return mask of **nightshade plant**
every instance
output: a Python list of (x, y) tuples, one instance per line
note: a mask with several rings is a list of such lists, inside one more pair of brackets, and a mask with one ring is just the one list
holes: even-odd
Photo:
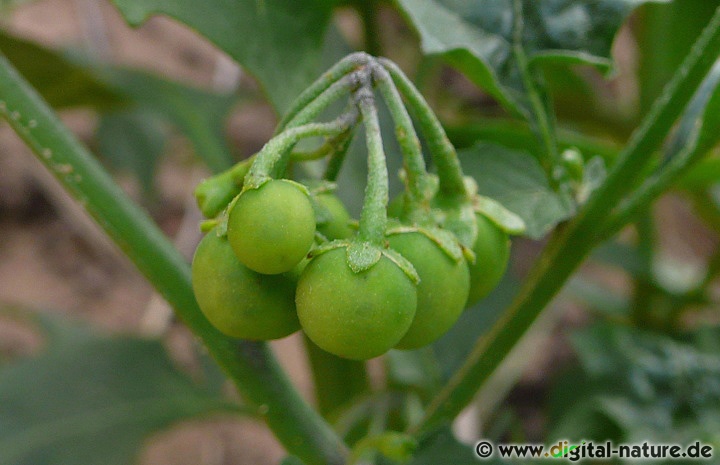
[[(392, 62), (357, 52), (341, 60), (300, 95), (270, 141), (255, 156), (201, 183), (196, 194), (202, 211), (218, 217), (209, 221), (217, 241), (229, 243), (238, 262), (231, 268), (258, 274), (229, 280), (227, 270), (212, 266), (221, 245), (199, 247), (193, 266), (194, 286), (202, 310), (226, 334), (259, 340), (288, 336), (291, 325), (254, 299), (254, 291), (241, 292), (243, 285), (269, 279), (269, 275), (287, 273), (288, 287), (297, 281), (296, 304), (300, 325), (311, 340), (330, 353), (350, 359), (368, 359), (381, 355), (392, 348), (415, 349), (428, 345), (447, 331), (455, 322), (464, 308), (494, 288), (505, 269), (509, 242), (506, 233), (523, 233), (523, 220), (490, 199), (475, 193), (472, 180), (464, 178), (456, 153), (435, 115), (409, 79)], [(271, 176), (284, 176), (293, 163), (324, 157), (333, 158), (332, 171), (339, 171), (346, 150), (359, 120), (365, 127), (369, 171), (365, 199), (356, 235), (342, 239), (319, 236), (319, 245), (312, 247), (316, 225), (337, 221), (304, 185)], [(374, 93), (375, 86), (387, 102), (402, 155), (406, 188), (397, 201), (398, 219), (388, 227), (388, 171)], [(431, 156), (439, 170), (436, 177), (427, 172), (419, 140), (401, 93), (417, 115), (426, 138), (433, 140)], [(319, 123), (310, 121), (338, 99), (350, 97), (347, 110), (330, 123)], [(310, 154), (293, 155), (292, 148), (304, 139), (319, 136), (329, 139)], [(254, 329), (256, 316), (265, 320), (256, 334), (240, 330), (244, 320)], [(334, 187), (326, 171), (325, 182), (318, 187), (323, 194)], [(284, 330), (265, 330), (275, 322)], [(485, 259), (487, 255), (502, 258), (493, 262)], [(484, 252), (478, 261), (473, 250)], [(234, 198), (224, 208), (222, 199)], [(340, 210), (341, 219), (349, 216)]]
[[(684, 327), (680, 318), (690, 305), (708, 302), (707, 288), (719, 269), (715, 256), (701, 281), (680, 293), (664, 287), (653, 271), (653, 223), (648, 211), (654, 200), (678, 182), (686, 183), (706, 221), (719, 226), (720, 206), (710, 199), (706, 172), (718, 173), (716, 160), (706, 156), (718, 141), (720, 6), (692, 1), (705, 21), (681, 23), (694, 39), (664, 67), (668, 83), (652, 82), (652, 65), (643, 77), (643, 106), (636, 127), (621, 147), (563, 127), (567, 114), (577, 116), (590, 97), (570, 84), (569, 63), (611, 69), (610, 47), (622, 22), (639, 3), (668, 3), (631, 0), (518, 0), (461, 2), (400, 0), (392, 4), (419, 33), (423, 54), (441, 57), (500, 103), (512, 118), (491, 118), (445, 129), (415, 83), (392, 61), (382, 57), (377, 32), (379, 2), (346, 2), (358, 10), (366, 28), (367, 52), (350, 53), (320, 74), (323, 35), (337, 1), (239, 1), (231, 8), (223, 2), (114, 0), (129, 24), (139, 25), (152, 13), (165, 13), (193, 27), (255, 75), (282, 117), (274, 134), (258, 153), (235, 164), (216, 127), (227, 110), (215, 96), (133, 72), (73, 61), (3, 33), (0, 63), (0, 113), (38, 158), (138, 267), (202, 344), (243, 396), (243, 408), (195, 384), (172, 368), (158, 347), (131, 340), (124, 345), (85, 334), (72, 341), (57, 322), (40, 321), (61, 351), (0, 374), (0, 463), (75, 463), (73, 453), (91, 463), (128, 463), (145, 435), (180, 420), (216, 410), (261, 416), (289, 454), (286, 464), (405, 463), (474, 463), (472, 448), (458, 443), (446, 427), (486, 388), (514, 348), (591, 252), (631, 224), (638, 232), (639, 267), (626, 266), (636, 281), (634, 301), (622, 319), (633, 330), (601, 328), (577, 342), (588, 397), (555, 423), (554, 433), (609, 436), (618, 430), (602, 426), (619, 424), (629, 438), (642, 433), (622, 412), (668, 416), (682, 428), (702, 415), (717, 415), (719, 393), (711, 390), (686, 399), (670, 389), (669, 411), (654, 411), (632, 382), (607, 367), (632, 365), (659, 393), (670, 383), (627, 355), (650, 347), (661, 365), (675, 352), (690, 357), (700, 379), (718, 379), (717, 361), (704, 331)], [(68, 105), (44, 88), (28, 57), (35, 54), (77, 73), (86, 89), (111, 107), (125, 96), (184, 128), (199, 154), (215, 173), (194, 189), (205, 231), (191, 267), (142, 210), (132, 203), (88, 150), (64, 127), (50, 105)], [(23, 393), (18, 380), (44, 388), (53, 400), (52, 377), (83, 349), (93, 354), (86, 366), (105, 366), (127, 352), (154, 353), (153, 358), (131, 369), (157, 380), (143, 389), (117, 389), (156, 409), (138, 408), (133, 420), (105, 426), (134, 428), (113, 451), (101, 456), (92, 454), (93, 432), (62, 444), (52, 435), (64, 426), (32, 408), (42, 393)], [(489, 326), (475, 327), (477, 308), (491, 308), (489, 293), (501, 283), (509, 259), (511, 234), (547, 239), (541, 254)], [(317, 393), (317, 409), (303, 400), (276, 361), (266, 340), (285, 337), (302, 328)], [(359, 153), (366, 159), (367, 175), (359, 220), (354, 222), (340, 200), (349, 163)], [(644, 6), (646, 57), (655, 57), (662, 15), (672, 15), (680, 3)], [(385, 354), (387, 390), (370, 389), (363, 360)], [(401, 159), (403, 190), (390, 200), (388, 163)], [(60, 402), (60, 418), (87, 418), (83, 405)], [(596, 380), (630, 386), (621, 394), (604, 392)], [(184, 106), (217, 118), (200, 122), (181, 112)], [(685, 428), (706, 441), (719, 441), (709, 430)], [(185, 105), (168, 105), (157, 88), (165, 89)], [(587, 362), (594, 354), (603, 355), (605, 370)], [(37, 382), (29, 375), (35, 367), (51, 374)], [(597, 348), (603, 338), (628, 351)], [(667, 311), (659, 315), (648, 301)]]

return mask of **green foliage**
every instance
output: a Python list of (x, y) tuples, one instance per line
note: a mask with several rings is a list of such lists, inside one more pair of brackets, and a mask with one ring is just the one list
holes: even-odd
[(260, 2), (253, 0), (245, 0), (229, 3), (219, 0), (201, 3), (191, 0), (113, 0), (115, 4), (131, 25), (138, 26), (155, 14), (165, 14), (186, 24), (208, 39), (240, 63), (259, 79), (276, 109), (282, 114), (295, 97), (314, 80), (320, 70), (324, 35), (329, 22), (332, 3), (328, 0), (312, 0), (308, 2), (298, 2), (291, 0), (268, 0)]
[(552, 190), (542, 169), (534, 157), (525, 152), (513, 150), (494, 144), (479, 144), (471, 148), (461, 151), (459, 155), (467, 174), (473, 177), (478, 184), (479, 193), (496, 200), (523, 219), (527, 227), (526, 234), (533, 238), (541, 238), (559, 222), (571, 216), (573, 211), (567, 199)]
[(238, 101), (234, 95), (221, 95), (191, 87), (144, 72), (127, 69), (99, 68), (95, 68), (96, 72), (107, 84), (132, 101), (134, 105), (176, 126), (192, 143), (198, 156), (214, 171), (219, 171), (228, 167), (232, 161), (232, 155), (226, 140), (225, 131), (225, 121), (230, 111)]
[(674, 338), (637, 329), (599, 324), (577, 332), (573, 336), (573, 344), (580, 360), (580, 370), (564, 377), (554, 390), (553, 415), (557, 420), (550, 436), (555, 437), (579, 437), (598, 440), (609, 439), (631, 443), (644, 441), (688, 443), (696, 439), (717, 446), (720, 442), (717, 432), (720, 424), (720, 358), (717, 351), (717, 328), (703, 328)]
[(134, 459), (148, 436), (180, 421), (217, 412), (239, 412), (239, 407), (224, 399), (211, 387), (194, 381), (173, 364), (160, 341), (127, 336), (102, 336), (89, 332), (87, 328), (45, 318), (44, 323), (50, 332), (46, 347), (37, 356), (16, 361), (0, 368), (0, 461), (5, 464), (19, 465), (44, 464), (98, 464), (126, 465)]
[(144, 191), (146, 197), (151, 197), (154, 193), (154, 181), (157, 165), (166, 145), (167, 131), (160, 121), (154, 115), (139, 110), (131, 111), (115, 112), (104, 115), (100, 122), (95, 136), (99, 153), (109, 164), (113, 169), (132, 172), (137, 178)]
[(610, 50), (616, 33), (630, 11), (644, 1), (632, 0), (605, 0), (591, 3), (568, 0), (551, 0), (540, 2), (522, 2), (522, 38), (520, 43), (515, 42), (513, 0), (468, 2), (399, 0), (404, 12), (419, 32), (423, 51), (428, 54), (440, 54), (477, 84), (501, 102), (510, 112), (527, 113), (528, 99), (517, 60), (517, 47), (533, 62), (561, 62), (565, 64), (590, 64), (606, 72), (612, 69)]
[(0, 49), (22, 74), (40, 93), (49, 104), (56, 108), (78, 107), (88, 105), (100, 110), (112, 109), (122, 105), (122, 99), (120, 95), (91, 73), (59, 54), (29, 41), (13, 37), (4, 31), (0, 31)]

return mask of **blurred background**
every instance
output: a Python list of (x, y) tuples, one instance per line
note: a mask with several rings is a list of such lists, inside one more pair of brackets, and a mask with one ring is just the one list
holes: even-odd
[[(717, 231), (720, 226), (720, 174), (715, 152), (636, 223), (597, 251), (509, 358), (476, 403), (456, 421), (455, 433), (470, 444), (482, 436), (507, 441), (550, 442), (562, 437), (678, 442), (698, 439), (720, 447), (720, 340), (716, 274), (720, 269)], [(1, 1), (0, 49), (59, 111), (64, 123), (89, 147), (131, 197), (143, 206), (189, 260), (201, 235), (197, 223), (202, 219), (192, 194), (195, 184), (211, 173), (207, 166), (230, 153), (235, 161), (255, 153), (271, 136), (278, 117), (254, 78), (206, 39), (172, 19), (156, 15), (134, 30), (111, 3), (97, 0)], [(158, 367), (142, 371), (143, 360), (154, 361), (172, 376), (189, 376), (228, 400), (236, 395), (148, 283), (73, 202), (5, 123), (0, 126), (0, 403), (25, 390), (32, 398), (0, 422), (0, 447), (21, 440), (11, 434), (21, 414), (36, 415), (31, 406), (53, 411), (39, 402), (53, 372), (46, 350), (69, 357), (75, 349), (70, 336), (108, 350), (108, 359), (92, 361), (154, 382)], [(664, 5), (646, 5), (635, 11), (617, 34), (612, 50), (617, 67), (609, 77), (587, 66), (564, 70), (549, 65), (545, 70), (563, 140), (580, 148), (587, 160), (597, 155), (610, 163), (681, 60), (719, 2), (708, 0), (677, 0)], [(362, 14), (352, 6), (335, 7), (326, 40), (327, 66), (348, 51), (366, 48), (395, 60), (410, 74), (441, 117), (472, 175), (483, 169), (473, 164), (473, 150), (528, 158), (521, 132), (498, 102), (440, 58), (421, 54), (417, 34), (396, 6), (382, 2), (376, 5), (374, 37), (366, 42)], [(263, 425), (227, 412), (181, 422), (137, 419), (142, 435), (127, 443), (143, 445), (138, 460), (143, 464), (276, 464), (285, 453)], [(487, 299), (464, 314), (462, 322), (432, 348), (441, 360), (440, 378), (452, 372), (477, 336), (490, 326), (510, 300), (543, 245), (544, 235), (561, 217), (537, 226), (535, 236), (514, 238), (512, 263), (501, 286)], [(403, 354), (392, 353), (387, 360), (369, 362), (375, 388), (423, 394), (423, 382), (396, 367), (408, 366)], [(274, 343), (280, 359), (305, 396), (314, 403), (312, 380), (299, 334)], [(70, 402), (88, 398), (103, 399), (102, 389), (122, 391), (123, 382), (109, 376), (97, 385), (87, 384), (79, 366), (49, 402)], [(351, 155), (342, 175), (340, 195), (355, 216), (359, 211), (364, 178), (363, 157)], [(529, 190), (507, 208), (532, 209), (529, 197), (546, 195), (547, 186), (518, 186)], [(117, 336), (147, 347), (155, 355), (145, 360), (142, 351), (110, 350)], [(397, 160), (390, 167), (394, 193), (399, 189)], [(499, 127), (492, 135), (482, 128)]]

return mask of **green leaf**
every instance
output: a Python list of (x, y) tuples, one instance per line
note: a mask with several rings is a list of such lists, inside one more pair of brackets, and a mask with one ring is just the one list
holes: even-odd
[[(526, 151), (534, 155), (539, 152), (538, 141), (526, 123), (516, 120), (494, 118), (492, 119), (479, 119), (459, 125), (447, 126), (446, 130), (451, 141), (457, 149), (469, 148), (479, 142), (495, 143), (513, 149)], [(562, 128), (558, 128), (558, 143), (560, 151), (571, 148), (578, 149), (588, 158), (594, 155), (599, 155), (609, 164), (617, 158), (620, 147), (607, 140), (592, 137)]]
[(488, 331), (512, 301), (520, 285), (508, 272), (493, 292), (473, 307), (466, 310), (450, 330), (432, 345), (433, 350), (437, 358), (437, 364), (440, 368), (443, 380), (447, 381), (464, 362), (478, 338)]
[(478, 185), (479, 194), (492, 198), (517, 215), (525, 222), (527, 236), (538, 239), (542, 237), (559, 222), (570, 217), (573, 212), (564, 200), (550, 188), (543, 171), (536, 159), (526, 152), (512, 150), (502, 146), (491, 144), (478, 144), (471, 148), (460, 151), (459, 156), (466, 174), (474, 177)]
[(230, 95), (222, 95), (191, 87), (161, 78), (148, 73), (127, 69), (96, 68), (97, 73), (109, 84), (128, 97), (137, 105), (152, 112), (175, 125), (185, 134), (192, 143), (198, 156), (214, 171), (221, 171), (228, 168), (232, 163), (231, 151), (227, 143), (224, 131), (226, 118), (231, 110), (237, 103), (237, 97)]
[(73, 63), (57, 52), (40, 46), (32, 42), (11, 36), (4, 31), (0, 30), (0, 49), (22, 74), (54, 108), (62, 108), (84, 106), (90, 106), (102, 110), (116, 107), (121, 105), (122, 99), (116, 92), (95, 77), (92, 73)]
[(25, 359), (0, 369), (0, 463), (11, 465), (51, 464), (56, 465), (126, 465), (132, 461), (148, 436), (178, 421), (220, 411), (238, 411), (238, 407), (231, 404), (206, 388), (193, 382), (173, 365), (160, 341), (124, 336), (111, 337), (95, 335), (76, 327), (70, 332), (62, 325), (46, 325), (55, 336), (49, 339), (47, 350), (35, 358)]
[(392, 387), (405, 390), (416, 390), (428, 397), (432, 395), (441, 385), (440, 367), (433, 351), (429, 347), (417, 350), (409, 351), (390, 350), (386, 355), (385, 359), (388, 381)]
[(126, 112), (117, 112), (104, 115), (101, 120), (95, 135), (99, 153), (114, 169), (129, 171), (137, 177), (146, 195), (151, 195), (154, 191), (153, 185), (156, 165), (164, 149), (167, 135), (165, 129), (161, 123), (154, 115), (139, 111), (128, 111)]
[(524, 233), (526, 229), (524, 221), (518, 216), (504, 207), (502, 204), (490, 198), (482, 196), (477, 196), (475, 207), (476, 211), (484, 215), (493, 222), (497, 226), (508, 234), (518, 235)]
[(718, 328), (707, 328), (675, 338), (623, 326), (596, 325), (574, 333), (572, 340), (579, 357), (581, 372), (572, 373), (572, 391), (566, 383), (554, 394), (556, 409), (572, 406), (564, 411), (553, 429), (555, 434), (572, 434), (576, 437), (605, 440), (609, 431), (615, 431), (614, 438), (629, 442), (650, 440), (657, 442), (672, 440), (678, 442), (697, 440), (708, 442), (718, 442), (717, 426), (720, 422), (720, 359), (717, 352), (717, 343), (708, 341), (717, 340)]
[[(513, 0), (487, 0), (465, 1), (443, 0), (398, 0), (400, 7), (419, 33), (423, 50), (427, 54), (439, 54), (499, 101), (512, 112), (520, 113), (525, 104), (524, 86), (513, 52)], [(590, 2), (577, 0), (522, 1), (524, 30), (521, 47), (531, 62), (549, 61), (567, 64), (591, 64), (604, 71), (612, 71), (611, 45), (619, 28), (633, 8), (650, 0), (599, 0)]]
[(200, 2), (193, 0), (112, 0), (131, 26), (138, 26), (154, 14), (164, 14), (183, 22), (211, 41), (257, 77), (267, 93), (274, 107), (281, 113), (288, 108), (292, 100), (320, 74), (320, 69), (324, 34), (330, 19), (332, 2), (328, 0), (310, 0), (302, 2), (291, 0), (239, 0), (235, 1), (211, 0)]

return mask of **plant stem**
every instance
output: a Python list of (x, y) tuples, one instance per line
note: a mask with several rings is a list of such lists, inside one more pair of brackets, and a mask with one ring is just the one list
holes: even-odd
[(720, 52), (720, 7), (678, 71), (641, 125), (636, 131), (603, 185), (593, 194), (574, 220), (554, 233), (514, 301), (491, 329), (477, 341), (468, 358), (429, 405), (424, 421), (412, 428), (414, 432), (426, 431), (452, 419), (472, 400), (475, 394), (484, 384), (591, 250), (599, 241), (598, 230), (612, 207), (632, 188), (633, 182), (644, 165), (650, 162), (649, 156), (660, 144), (699, 85), (710, 70)]
[(358, 86), (361, 76), (366, 72), (363, 70), (358, 70), (344, 76), (330, 86), (321, 93), (281, 126), (276, 127), (276, 135), (290, 128), (306, 124), (315, 119), (334, 102), (340, 99), (344, 95), (348, 94)]
[(408, 102), (410, 109), (417, 120), (437, 169), (439, 178), (439, 191), (445, 198), (465, 198), (467, 193), (463, 178), (463, 173), (455, 149), (449, 140), (441, 124), (424, 98), (404, 73), (392, 61), (379, 57), (378, 62), (387, 70), (399, 91)]
[(331, 122), (325, 123), (311, 123), (290, 128), (277, 135), (268, 141), (256, 157), (244, 181), (244, 190), (257, 188), (267, 179), (284, 171), (289, 153), (293, 146), (303, 139), (312, 137), (325, 136), (337, 136), (349, 130), (356, 123), (358, 115), (356, 110), (352, 109)]
[(20, 76), (5, 57), (0, 55), (0, 111), (41, 162), (52, 172), (71, 196), (75, 198), (135, 264), (138, 268), (173, 307), (180, 318), (204, 343), (211, 354), (230, 377), (248, 402), (255, 405), (286, 448), (309, 464), (343, 464), (347, 453), (346, 448), (327, 423), (304, 401), (285, 376), (265, 344), (233, 339), (223, 335), (208, 322), (197, 306), (191, 285), (189, 266), (147, 215), (129, 199), (93, 157), (62, 124), (45, 102)]
[(355, 98), (364, 122), (366, 137), (366, 143), (368, 151), (368, 179), (365, 192), (365, 197), (360, 219), (358, 236), (361, 241), (366, 241), (378, 246), (383, 242), (387, 221), (387, 214), (386, 210), (389, 196), (388, 191), (388, 174), (380, 127), (372, 88), (368, 80), (355, 94)]
[(361, 68), (373, 59), (371, 56), (363, 52), (357, 52), (347, 56), (335, 64), (304, 91), (300, 95), (293, 103), (278, 125), (275, 132), (277, 134), (283, 131), (288, 122), (294, 118), (302, 110), (326, 90), (334, 83), (355, 69)]
[(389, 74), (383, 67), (370, 65), (372, 69), (372, 74), (385, 101), (395, 125), (395, 134), (403, 155), (404, 165), (407, 176), (407, 182), (408, 198), (412, 204), (421, 204), (429, 201), (428, 195), (428, 176), (424, 159), (422, 153), (420, 142), (413, 126), (412, 121), (403, 103), (402, 99)]
[(514, 25), (513, 30), (513, 54), (521, 75), (528, 96), (532, 114), (529, 118), (532, 127), (541, 144), (540, 161), (552, 186), (559, 187), (554, 170), (559, 164), (559, 156), (553, 121), (546, 107), (543, 103), (537, 79), (533, 74), (523, 47), (523, 32), (524, 28), (523, 15), (523, 5), (522, 0), (513, 0)]

